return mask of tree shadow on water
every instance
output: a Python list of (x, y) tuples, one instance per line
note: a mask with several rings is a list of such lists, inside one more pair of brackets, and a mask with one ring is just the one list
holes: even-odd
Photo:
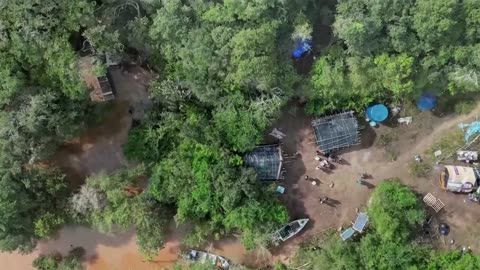
[(64, 255), (63, 253), (68, 251), (74, 246), (82, 247), (86, 251), (85, 253), (86, 259), (90, 260), (96, 256), (96, 250), (98, 245), (102, 245), (116, 247), (125, 245), (131, 241), (135, 237), (135, 232), (132, 228), (126, 232), (113, 235), (106, 235), (83, 226), (69, 226), (64, 228), (58, 233), (56, 238), (46, 241), (41, 241), (37, 247), (41, 254), (48, 254), (54, 252), (60, 252)]

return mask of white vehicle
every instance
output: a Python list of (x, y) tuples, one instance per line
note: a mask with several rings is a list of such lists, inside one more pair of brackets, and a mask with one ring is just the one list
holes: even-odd
[(456, 166), (446, 165), (440, 176), (440, 184), (442, 189), (453, 192), (465, 193), (469, 193), (478, 188), (479, 172), (477, 168), (474, 168), (462, 166)]

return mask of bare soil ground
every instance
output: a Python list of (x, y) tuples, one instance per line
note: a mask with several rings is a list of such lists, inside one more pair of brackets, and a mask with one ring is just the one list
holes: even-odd
[[(286, 260), (297, 250), (300, 243), (330, 228), (337, 229), (341, 226), (348, 226), (356, 217), (355, 208), (364, 209), (370, 194), (376, 185), (385, 179), (400, 178), (402, 182), (410, 186), (422, 197), (427, 193), (431, 193), (444, 202), (446, 208), (434, 215), (436, 219), (451, 225), (451, 234), (439, 241), (448, 243), (450, 239), (454, 239), (456, 244), (450, 248), (461, 246), (469, 246), (478, 253), (480, 246), (477, 235), (480, 231), (477, 225), (480, 221), (480, 205), (466, 200), (466, 195), (447, 193), (441, 190), (437, 181), (441, 166), (435, 167), (428, 178), (418, 178), (411, 175), (408, 167), (416, 154), (422, 154), (447, 131), (457, 128), (458, 123), (470, 121), (480, 112), (480, 106), (468, 115), (438, 117), (429, 112), (423, 112), (416, 116), (413, 123), (408, 126), (391, 126), (383, 125), (377, 129), (367, 126), (362, 132), (362, 144), (339, 152), (348, 164), (338, 165), (330, 174), (314, 168), (319, 164), (313, 159), (316, 155), (313, 131), (310, 126), (311, 118), (305, 115), (302, 109), (293, 104), (274, 126), (282, 130), (287, 136), (282, 142), (285, 153), (292, 154), (299, 150), (301, 157), (297, 160), (287, 158), (285, 165), (287, 170), (286, 179), (282, 184), (286, 187), (286, 194), (280, 196), (291, 214), (292, 219), (308, 217), (310, 221), (302, 235), (291, 240), (273, 253), (277, 259)], [(394, 139), (384, 148), (374, 144), (381, 134), (391, 134)], [(372, 176), (364, 186), (355, 182), (363, 171)], [(315, 179), (319, 185), (313, 186), (310, 181), (304, 181), (305, 174)], [(332, 201), (328, 204), (320, 204), (319, 199), (326, 196)], [(388, 152), (394, 152), (396, 160), (392, 160)], [(440, 248), (449, 248), (441, 243)], [(328, 186), (334, 184), (333, 188)]]

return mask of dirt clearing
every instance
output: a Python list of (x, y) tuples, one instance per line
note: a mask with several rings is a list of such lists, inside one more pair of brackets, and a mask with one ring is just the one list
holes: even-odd
[[(302, 235), (293, 239), (274, 252), (278, 259), (288, 259), (298, 248), (299, 243), (329, 228), (338, 228), (356, 219), (356, 209), (364, 209), (371, 192), (382, 180), (390, 178), (400, 178), (402, 182), (410, 186), (422, 197), (430, 192), (445, 203), (445, 208), (435, 216), (439, 220), (451, 225), (451, 234), (445, 238), (446, 242), (454, 238), (457, 248), (459, 245), (470, 246), (475, 251), (480, 251), (480, 244), (474, 236), (480, 230), (476, 224), (480, 222), (480, 205), (466, 200), (466, 195), (447, 193), (441, 190), (438, 184), (439, 166), (435, 167), (428, 178), (420, 178), (412, 176), (409, 171), (409, 164), (414, 161), (415, 154), (422, 154), (447, 131), (457, 128), (457, 124), (473, 119), (480, 111), (479, 107), (468, 115), (438, 117), (429, 112), (422, 112), (414, 118), (414, 123), (408, 126), (391, 127), (384, 125), (378, 128), (370, 128), (367, 124), (362, 133), (362, 144), (339, 151), (346, 164), (335, 164), (336, 168), (330, 173), (314, 169), (317, 165), (313, 131), (310, 125), (311, 118), (305, 115), (302, 109), (293, 104), (275, 125), (288, 136), (281, 141), (285, 152), (290, 155), (299, 150), (301, 158), (285, 163), (287, 171), (286, 180), (280, 184), (286, 186), (286, 194), (280, 196), (291, 214), (292, 219), (308, 217), (310, 221)], [(385, 147), (375, 144), (383, 134), (390, 134), (395, 137)], [(360, 173), (366, 173), (371, 176), (363, 186), (357, 183)], [(320, 184), (315, 186), (304, 180), (306, 174)], [(331, 200), (329, 204), (320, 204), (320, 199), (326, 195)], [(389, 151), (394, 153), (395, 157), (389, 158)]]

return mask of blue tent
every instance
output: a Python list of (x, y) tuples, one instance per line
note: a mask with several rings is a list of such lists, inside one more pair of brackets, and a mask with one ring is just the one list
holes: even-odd
[(437, 102), (437, 97), (434, 95), (430, 93), (424, 93), (416, 102), (418, 108), (422, 110), (430, 110), (434, 108), (436, 106)]
[(382, 104), (377, 104), (367, 107), (366, 111), (366, 115), (368, 119), (377, 123), (378, 123), (382, 122), (386, 120), (388, 116), (388, 110), (386, 106)]
[(293, 51), (292, 52), (292, 56), (295, 58), (300, 58), (302, 55), (311, 50), (312, 46), (312, 41), (310, 40), (307, 40), (303, 41), (298, 41)]

